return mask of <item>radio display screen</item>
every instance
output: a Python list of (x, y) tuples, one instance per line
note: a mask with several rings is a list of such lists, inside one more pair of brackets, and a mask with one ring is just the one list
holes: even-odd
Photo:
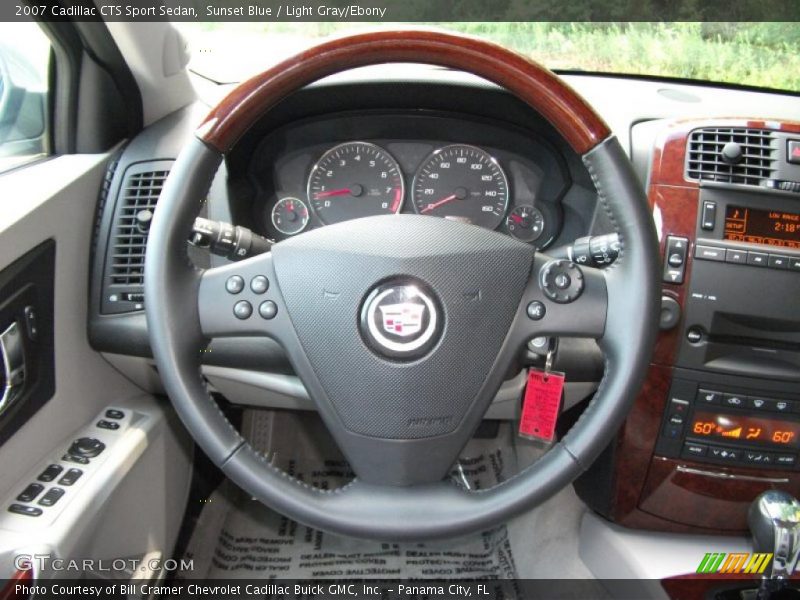
[(800, 424), (783, 420), (742, 415), (735, 415), (702, 411), (695, 411), (690, 428), (690, 435), (695, 437), (710, 438), (721, 441), (739, 441), (749, 443), (759, 443), (790, 448), (800, 448)]
[(800, 249), (800, 214), (781, 211), (762, 210), (729, 205), (726, 208), (724, 236), (725, 240), (737, 241)]

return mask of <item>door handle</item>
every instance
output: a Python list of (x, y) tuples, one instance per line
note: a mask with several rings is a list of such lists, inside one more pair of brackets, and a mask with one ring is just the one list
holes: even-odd
[(23, 390), (26, 373), (25, 356), (22, 336), (16, 321), (0, 334), (0, 357), (2, 361), (2, 389), (0, 389), (0, 415), (13, 403)]

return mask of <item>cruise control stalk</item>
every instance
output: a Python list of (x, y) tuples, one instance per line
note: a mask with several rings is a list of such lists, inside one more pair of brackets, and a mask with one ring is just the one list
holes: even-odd
[(274, 241), (259, 235), (246, 228), (228, 223), (198, 217), (195, 220), (189, 240), (189, 243), (198, 248), (207, 248), (213, 254), (237, 261), (268, 252), (274, 244)]
[(555, 258), (565, 258), (576, 264), (600, 268), (605, 267), (613, 263), (619, 255), (620, 241), (617, 233), (598, 236), (588, 236), (577, 239), (571, 246), (561, 247), (548, 252), (549, 255)]

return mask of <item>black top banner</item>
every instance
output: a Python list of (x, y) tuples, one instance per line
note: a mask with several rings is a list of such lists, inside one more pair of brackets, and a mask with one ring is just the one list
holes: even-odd
[(800, 21), (800, 0), (604, 0), (574, 0), (558, 2), (551, 0), (329, 0), (310, 2), (296, 1), (252, 0), (4, 0), (0, 4), (0, 21), (13, 22), (32, 18), (48, 21), (162, 21), (205, 22), (223, 21), (238, 22), (370, 22), (383, 23), (406, 22), (518, 22), (523, 21), (584, 22), (765, 21)]

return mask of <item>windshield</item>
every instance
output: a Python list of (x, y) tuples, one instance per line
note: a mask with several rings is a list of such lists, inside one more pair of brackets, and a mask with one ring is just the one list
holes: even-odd
[[(452, 22), (425, 25), (476, 36), (493, 41), (537, 60), (554, 70), (625, 74), (682, 78), (796, 91), (800, 91), (800, 28), (795, 23), (775, 22), (756, 22), (592, 23), (494, 22), (486, 23)], [(241, 81), (331, 35), (374, 29), (375, 23), (339, 24), (330, 22), (224, 23), (176, 23), (189, 41), (193, 53), (190, 68), (198, 74), (220, 83), (228, 83)]]

